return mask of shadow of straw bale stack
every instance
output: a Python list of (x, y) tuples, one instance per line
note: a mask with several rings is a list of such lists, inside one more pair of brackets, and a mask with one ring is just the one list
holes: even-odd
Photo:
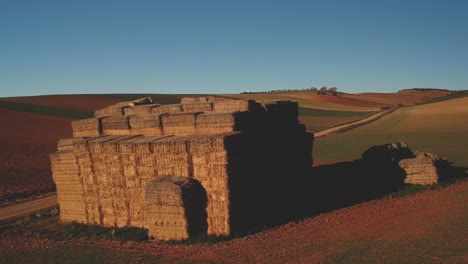
[[(51, 156), (52, 167), (56, 181), (62, 215), (61, 220), (65, 222), (76, 221), (81, 223), (123, 227), (128, 226), (147, 228), (150, 235), (158, 239), (185, 239), (195, 234), (216, 235), (227, 235), (258, 225), (274, 224), (292, 217), (296, 213), (294, 204), (298, 204), (297, 185), (311, 168), (313, 135), (305, 132), (304, 126), (298, 123), (298, 104), (290, 102), (258, 102), (208, 96), (183, 98), (181, 104), (157, 105), (148, 99), (125, 102), (96, 111), (94, 119), (76, 121), (72, 126), (74, 134), (83, 137), (59, 141), (59, 151)], [(73, 189), (64, 188), (63, 178), (72, 179)], [(62, 154), (70, 157), (70, 161), (58, 158)], [(77, 198), (82, 199), (75, 204), (68, 202)], [(88, 135), (79, 131), (94, 131)]]

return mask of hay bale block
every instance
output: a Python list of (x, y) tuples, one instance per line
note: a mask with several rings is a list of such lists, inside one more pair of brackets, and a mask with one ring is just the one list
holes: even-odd
[(98, 130), (88, 130), (84, 131), (80, 131), (76, 132), (74, 131), (73, 133), (73, 137), (78, 138), (87, 138), (96, 137), (101, 135), (101, 132)]
[(160, 104), (146, 104), (142, 105), (138, 105), (133, 107), (128, 107), (124, 109), (124, 114), (130, 116), (135, 115), (150, 114), (153, 107), (160, 106)]
[(113, 117), (108, 117), (103, 119), (102, 122), (103, 130), (103, 134), (108, 135), (130, 135), (130, 129), (129, 116), (111, 116)]
[(145, 201), (147, 205), (147, 210), (145, 214), (146, 220), (146, 226), (148, 229), (148, 234), (159, 240), (183, 240), (197, 234), (206, 234), (206, 229), (207, 223), (205, 210), (206, 204), (206, 194), (200, 184), (196, 180), (185, 177), (177, 177), (163, 176), (147, 183), (145, 190)]
[(129, 101), (122, 102), (115, 104), (111, 106), (118, 107), (132, 107), (142, 105), (151, 104), (153, 103), (151, 98), (149, 97), (143, 97), (145, 98), (141, 98)]
[(75, 132), (91, 130), (100, 130), (102, 129), (100, 121), (100, 119), (96, 118), (89, 118), (87, 119), (75, 120), (71, 122), (72, 126), (72, 130)]
[(129, 106), (112, 106), (105, 108), (96, 110), (94, 113), (95, 118), (102, 118), (116, 116), (120, 116), (124, 115), (124, 109), (128, 107)]
[(225, 112), (234, 112), (239, 111), (237, 112), (245, 111), (249, 111), (253, 102), (254, 101), (238, 100), (223, 100), (219, 101), (214, 101), (213, 104), (213, 109), (214, 111)]
[(182, 106), (179, 104), (170, 104), (166, 105), (162, 105), (151, 108), (151, 113), (157, 114), (176, 113), (181, 113), (182, 111)]
[(196, 113), (180, 113), (178, 114), (166, 114), (161, 116), (161, 119), (163, 130), (164, 135), (187, 135), (196, 133)]
[(406, 177), (404, 181), (407, 184), (412, 184), (427, 185), (434, 184), (438, 183), (440, 178), (438, 174), (436, 165), (435, 165), (433, 160), (429, 157), (418, 157), (416, 158), (404, 159), (399, 162), (399, 166), (406, 172)]
[(75, 141), (76, 142), (81, 140), (84, 138), (70, 138), (66, 139), (59, 139), (58, 142), (58, 146), (57, 150), (60, 152), (61, 151), (73, 151), (74, 147), (73, 145)]
[(182, 104), (183, 113), (184, 112), (206, 112), (213, 111), (213, 104), (210, 102), (195, 102), (193, 103), (186, 103)]
[(160, 128), (161, 126), (160, 114), (154, 114), (149, 113), (151, 114), (144, 114), (130, 117), (130, 121), (129, 119), (131, 129), (132, 128)]
[(199, 97), (184, 97), (181, 99), (181, 103), (183, 104), (190, 103), (208, 103), (218, 101), (233, 100), (228, 98), (219, 96), (201, 96)]

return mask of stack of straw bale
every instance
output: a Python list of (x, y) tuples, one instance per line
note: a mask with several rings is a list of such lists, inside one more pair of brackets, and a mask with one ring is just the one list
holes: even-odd
[(148, 229), (148, 234), (160, 240), (183, 240), (189, 238), (189, 217), (187, 209), (197, 205), (190, 204), (197, 202), (196, 197), (192, 196), (191, 199), (186, 199), (189, 193), (193, 192), (194, 184), (194, 180), (186, 177), (165, 177), (163, 176), (148, 182), (145, 190), (146, 214), (148, 221), (146, 225)]
[(129, 120), (131, 129), (129, 134), (136, 135), (144, 135), (151, 136), (162, 135), (163, 131), (161, 125), (160, 114), (151, 113), (149, 114), (143, 114), (139, 115), (131, 116)]
[[(207, 96), (195, 98), (183, 98), (181, 104), (167, 105), (156, 105), (146, 98), (130, 102), (126, 102), (96, 111), (96, 118), (73, 123), (74, 132), (98, 130), (95, 134), (74, 133), (75, 139), (59, 141), (59, 151), (51, 156), (52, 168), (57, 185), (63, 221), (75, 221), (106, 226), (135, 226), (149, 229), (151, 234), (160, 239), (184, 239), (192, 234), (191, 225), (208, 235), (230, 235), (236, 227), (244, 227), (256, 217), (257, 223), (261, 222), (259, 215), (275, 208), (281, 188), (281, 177), (310, 167), (312, 138), (299, 128), (297, 117), (297, 104), (286, 102), (268, 102), (260, 104), (253, 101), (237, 100)], [(201, 211), (195, 215), (204, 215), (206, 229), (192, 223), (187, 212)], [(191, 202), (184, 200), (185, 194), (193, 193), (196, 184), (204, 194)]]
[(196, 117), (197, 113), (178, 113), (176, 114), (165, 114), (161, 116), (162, 127), (164, 135), (188, 135), (196, 133)]
[(83, 195), (82, 182), (82, 178), (81, 178), (77, 159), (74, 153), (70, 151), (60, 151), (50, 155), (52, 173), (53, 179), (56, 185), (58, 196), (58, 201), (60, 205), (60, 219), (64, 222), (69, 222), (76, 221), (82, 223), (87, 223), (87, 214)]
[(437, 173), (437, 169), (433, 162), (430, 158), (426, 158), (418, 158), (404, 159), (399, 162), (399, 166), (406, 172), (406, 177), (404, 181), (407, 184), (414, 184), (427, 185), (434, 184), (438, 183), (439, 177)]
[(132, 107), (128, 107), (124, 109), (124, 114), (129, 116), (136, 115), (149, 114), (151, 113), (151, 109), (157, 106), (160, 106), (160, 104), (142, 104), (144, 105), (139, 105)]
[(89, 119), (76, 120), (71, 122), (72, 126), (73, 133), (73, 137), (92, 137), (99, 136), (102, 132), (102, 127), (101, 120), (97, 118), (87, 118)]
[(129, 116), (111, 116), (113, 117), (108, 117), (103, 119), (102, 122), (103, 130), (103, 134), (108, 135), (130, 135), (130, 127)]

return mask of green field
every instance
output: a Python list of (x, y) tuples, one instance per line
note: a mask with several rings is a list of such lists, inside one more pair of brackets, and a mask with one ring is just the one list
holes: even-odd
[(430, 152), (445, 157), (457, 166), (468, 167), (468, 124), (462, 121), (468, 117), (468, 97), (465, 98), (417, 106), (401, 108), (391, 114), (380, 119), (370, 124), (352, 130), (342, 134), (317, 139), (314, 143), (314, 159), (326, 161), (341, 161), (358, 159), (363, 152), (372, 145), (382, 144), (399, 141), (404, 141), (414, 150)]

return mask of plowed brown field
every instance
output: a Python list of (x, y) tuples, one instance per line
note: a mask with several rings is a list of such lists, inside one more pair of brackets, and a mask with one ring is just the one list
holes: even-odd
[(63, 109), (75, 110), (82, 111), (87, 111), (91, 112), (97, 109), (103, 108), (122, 101), (114, 99), (104, 97), (89, 95), (48, 95), (44, 96), (18, 97), (4, 98), (0, 98), (1, 101), (5, 101), (12, 102), (28, 104), (51, 107)]
[(57, 139), (63, 138), (71, 136), (71, 119), (48, 116), (12, 111), (4, 109), (0, 109), (0, 151), (0, 177), (1, 181), (0, 190), (0, 200), (11, 199), (50, 191), (54, 189), (54, 184), (52, 180), (48, 155), (56, 150)]

